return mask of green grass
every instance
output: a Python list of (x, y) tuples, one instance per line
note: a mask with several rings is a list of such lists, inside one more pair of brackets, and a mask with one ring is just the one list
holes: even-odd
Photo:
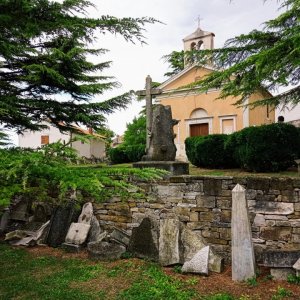
[[(191, 289), (190, 285), (166, 275), (158, 265), (148, 262), (142, 262), (138, 266), (132, 261), (120, 260), (117, 264), (110, 267), (109, 263), (94, 263), (86, 260), (78, 259), (62, 258), (51, 256), (33, 256), (24, 249), (16, 249), (0, 243), (0, 299), (68, 299), (78, 299), (82, 300), (89, 299), (124, 299), (128, 300), (159, 299), (174, 299), (182, 300), (193, 299), (197, 292)], [(117, 291), (113, 296), (109, 295), (111, 287), (118, 284), (117, 282), (128, 283)], [(103, 283), (102, 287), (98, 287), (98, 283)]]

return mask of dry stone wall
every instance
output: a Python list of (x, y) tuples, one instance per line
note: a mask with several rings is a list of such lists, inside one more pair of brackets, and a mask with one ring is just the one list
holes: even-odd
[(94, 205), (94, 211), (102, 227), (109, 232), (115, 227), (122, 229), (131, 234), (133, 228), (138, 226), (146, 216), (158, 221), (168, 219), (177, 218), (190, 229), (200, 234), (209, 245), (228, 262), (230, 261), (231, 241), (231, 214), (232, 190), (238, 182), (246, 189), (246, 195), (252, 227), (252, 234), (255, 250), (256, 258), (258, 262), (262, 260), (262, 253), (268, 250), (300, 250), (300, 179), (283, 178), (253, 177), (244, 178), (197, 176), (175, 176), (166, 181), (151, 183), (137, 183), (146, 193), (146, 198), (123, 200), (114, 197), (109, 202)]

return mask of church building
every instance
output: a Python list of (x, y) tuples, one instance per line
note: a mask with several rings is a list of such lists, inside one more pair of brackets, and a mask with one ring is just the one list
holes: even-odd
[[(214, 71), (213, 65), (209, 65), (202, 67), (195, 65), (186, 65), (184, 70), (173, 76), (159, 86), (158, 89), (161, 89), (162, 93), (156, 96), (156, 102), (165, 105), (171, 105), (173, 119), (181, 121), (173, 127), (176, 135), (175, 142), (177, 149), (177, 159), (182, 160), (186, 160), (185, 147), (184, 142), (187, 137), (194, 136), (199, 136), (211, 134), (229, 134), (249, 126), (267, 124), (275, 122), (275, 111), (266, 106), (253, 108), (245, 107), (241, 108), (233, 105), (237, 100), (233, 97), (229, 97), (224, 100), (216, 100), (220, 94), (220, 90), (214, 89), (210, 90), (205, 93), (201, 93), (195, 88), (182, 88), (185, 86), (199, 80), (210, 73)], [(193, 49), (201, 51), (201, 49), (214, 49), (214, 33), (203, 31), (199, 26), (195, 32), (183, 39), (184, 49), (186, 51)], [(270, 95), (267, 91), (258, 91), (245, 100), (245, 104), (250, 103)]]

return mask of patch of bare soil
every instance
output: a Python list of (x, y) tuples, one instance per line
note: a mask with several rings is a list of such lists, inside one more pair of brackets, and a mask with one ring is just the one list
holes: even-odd
[[(202, 295), (207, 295), (219, 293), (227, 293), (239, 298), (243, 296), (245, 300), (271, 300), (275, 299), (296, 300), (300, 300), (300, 286), (283, 281), (277, 281), (269, 279), (269, 269), (265, 268), (260, 269), (260, 274), (257, 280), (257, 285), (253, 286), (245, 282), (233, 282), (231, 279), (231, 268), (227, 267), (221, 274), (216, 273), (212, 273), (208, 276), (186, 275), (175, 273), (173, 268), (164, 268), (165, 273), (170, 276), (187, 283), (190, 287), (195, 289)], [(80, 284), (83, 289), (91, 289), (105, 292), (108, 299), (113, 297), (122, 290), (129, 288), (132, 283), (138, 278), (141, 267), (144, 263), (141, 259), (127, 259), (111, 262), (100, 262), (106, 268), (105, 275), (100, 278), (96, 278)], [(83, 251), (79, 253), (68, 253), (61, 249), (57, 248), (51, 248), (46, 246), (38, 247), (28, 248), (28, 252), (35, 256), (44, 256), (49, 255), (61, 258), (69, 258), (88, 259), (87, 251)], [(292, 296), (288, 296), (280, 298), (271, 298), (275, 295), (278, 295), (278, 288), (283, 288), (288, 291), (292, 292)], [(116, 274), (109, 274), (110, 270), (116, 270)], [(193, 281), (198, 283), (194, 284), (188, 284)], [(127, 276), (123, 276), (126, 271)], [(91, 261), (91, 264), (96, 263)]]
[(261, 273), (257, 279), (257, 285), (252, 287), (249, 283), (243, 282), (234, 282), (231, 278), (231, 267), (226, 267), (225, 271), (220, 274), (216, 273), (212, 273), (208, 276), (183, 275), (179, 274), (174, 275), (174, 271), (169, 268), (165, 269), (166, 274), (176, 277), (184, 281), (188, 281), (191, 278), (198, 279), (198, 283), (192, 286), (202, 295), (207, 295), (219, 293), (227, 293), (237, 297), (245, 296), (245, 299), (258, 300), (271, 300), (274, 295), (278, 295), (278, 288), (283, 288), (288, 291), (293, 292), (291, 296), (274, 299), (296, 300), (300, 300), (300, 285), (290, 284), (285, 281), (279, 281), (271, 280), (268, 276), (270, 273), (268, 268), (264, 268), (260, 269)]

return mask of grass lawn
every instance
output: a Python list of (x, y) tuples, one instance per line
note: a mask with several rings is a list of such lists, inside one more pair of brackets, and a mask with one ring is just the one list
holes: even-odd
[(300, 286), (283, 282), (278, 283), (265, 276), (260, 279), (242, 283), (233, 283), (229, 271), (220, 274), (211, 274), (210, 276), (182, 275), (179, 267), (169, 268), (162, 268), (151, 262), (132, 258), (119, 260), (114, 262), (94, 262), (87, 259), (86, 253), (74, 254), (68, 254), (61, 250), (47, 247), (36, 247), (28, 249), (14, 248), (0, 242), (0, 299), (60, 299), (64, 300), (73, 299), (146, 300), (183, 300), (187, 299), (212, 300), (261, 300), (300, 299)]

